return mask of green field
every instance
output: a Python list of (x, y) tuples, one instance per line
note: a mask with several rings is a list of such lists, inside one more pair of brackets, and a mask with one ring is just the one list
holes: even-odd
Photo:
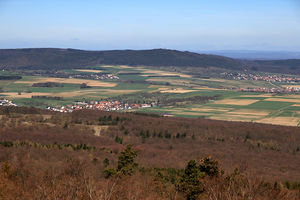
[[(231, 80), (216, 78), (205, 79), (201, 78), (197, 78), (176, 72), (165, 71), (143, 67), (113, 66), (98, 66), (91, 69), (118, 75), (120, 79), (116, 80), (103, 80), (99, 81), (93, 80), (71, 79), (52, 79), (61, 82), (64, 87), (55, 87), (51, 88), (41, 87), (32, 87), (32, 83), (43, 82), (53, 80), (49, 77), (35, 76), (22, 76), (22, 80), (4, 81), (0, 81), (1, 96), (12, 100), (19, 105), (40, 107), (69, 105), (77, 101), (84, 101), (106, 99), (120, 99), (125, 101), (140, 102), (148, 102), (155, 101), (160, 98), (171, 99), (183, 99), (198, 96), (213, 96), (218, 95), (218, 100), (212, 101), (206, 103), (200, 102), (184, 102), (171, 106), (155, 107), (138, 110), (145, 112), (152, 112), (177, 116), (192, 117), (203, 117), (211, 119), (256, 122), (298, 126), (300, 118), (300, 105), (300, 95), (275, 95), (259, 93), (239, 92), (232, 88), (237, 88), (274, 87), (274, 85), (263, 81), (253, 81)], [(33, 96), (53, 96), (62, 97), (62, 100), (34, 99), (30, 98)], [(84, 82), (92, 84), (91, 88), (80, 89), (80, 85)], [(4, 75), (15, 74), (15, 72), (0, 71), (0, 75)], [(76, 74), (79, 70), (62, 70), (70, 74)], [(94, 72), (81, 72), (84, 74), (90, 74)]]

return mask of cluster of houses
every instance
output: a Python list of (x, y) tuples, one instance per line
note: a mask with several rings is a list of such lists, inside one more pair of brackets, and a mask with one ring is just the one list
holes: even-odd
[(286, 87), (284, 88), (246, 88), (248, 89), (239, 88), (238, 91), (249, 92), (254, 92), (271, 93), (293, 93), (300, 92), (300, 87)]
[(4, 98), (0, 98), (0, 106), (18, 106), (10, 100), (8, 100)]
[(68, 78), (74, 78), (85, 79), (102, 80), (119, 80), (119, 76), (112, 74), (100, 74), (102, 73), (98, 74), (97, 73), (95, 74), (77, 74), (69, 76)]
[(132, 104), (124, 103), (117, 101), (92, 101), (88, 102), (76, 102), (75, 105), (67, 106), (63, 106), (59, 108), (49, 107), (46, 108), (49, 110), (60, 112), (72, 112), (76, 110), (88, 109), (93, 110), (112, 111), (126, 110), (143, 108), (147, 108), (152, 107), (156, 105), (155, 103), (147, 104)]
[(273, 82), (293, 83), (300, 82), (300, 78), (298, 77), (290, 77), (283, 75), (263, 75), (248, 73), (237, 73), (239, 72), (233, 73), (225, 72), (221, 74), (224, 78), (236, 80), (251, 80)]

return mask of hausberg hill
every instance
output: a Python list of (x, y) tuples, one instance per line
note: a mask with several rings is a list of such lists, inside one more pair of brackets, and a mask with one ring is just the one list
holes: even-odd
[(282, 73), (300, 74), (300, 59), (258, 61), (254, 61), (234, 59), (222, 56), (205, 54), (201, 54), (185, 51), (181, 51), (165, 49), (139, 50), (122, 50), (100, 51), (88, 51), (72, 49), (46, 48), (29, 48), (25, 49), (4, 49), (0, 50), (0, 69), (41, 69), (45, 70), (54, 69), (54, 70), (63, 69), (90, 67), (98, 65), (122, 65), (139, 66), (166, 67), (170, 66), (181, 67), (199, 67), (204, 68), (211, 67), (235, 70), (251, 70), (267, 72)]
[(136, 66), (138, 65), (160, 67), (158, 66), (197, 67), (216, 67), (234, 69), (238, 69), (241, 65), (240, 61), (225, 57), (213, 55), (200, 54), (189, 52), (184, 52), (180, 51), (163, 49), (143, 50), (123, 50), (101, 51), (87, 51), (71, 49), (40, 48), (39, 48), (35, 49), (6, 49), (0, 50), (0, 64), (1, 68), (28, 69), (65, 69), (89, 66), (93, 66), (102, 64), (107, 65), (127, 65)]

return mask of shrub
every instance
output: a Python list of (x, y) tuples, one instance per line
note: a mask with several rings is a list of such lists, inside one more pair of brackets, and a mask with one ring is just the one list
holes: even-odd
[(200, 170), (200, 168), (198, 164), (195, 160), (190, 160), (192, 161), (189, 161), (184, 171), (184, 173), (182, 177), (181, 176), (180, 187), (179, 185), (180, 191), (182, 191), (185, 195), (187, 200), (195, 200), (200, 194), (204, 192), (203, 186), (200, 180), (200, 179), (204, 177), (204, 175)]
[(116, 170), (112, 168), (107, 168), (109, 169), (105, 169), (103, 172), (104, 176), (106, 179), (116, 175), (117, 173), (117, 171)]
[(202, 159), (201, 158), (199, 169), (200, 167), (200, 171), (211, 177), (216, 176), (218, 176), (221, 172), (220, 167), (219, 169), (219, 164), (217, 160), (213, 160), (209, 155), (208, 157), (206, 157)]
[(115, 142), (121, 144), (123, 143), (123, 139), (120, 137), (116, 136), (115, 138)]
[(138, 152), (132, 149), (132, 145), (128, 145), (124, 151), (122, 152), (121, 153), (118, 159), (118, 163), (117, 170), (119, 172), (123, 175), (131, 175), (136, 172), (135, 171), (138, 166), (138, 165), (135, 161), (136, 156), (137, 158)]
[(103, 163), (104, 167), (105, 167), (109, 166), (110, 161), (108, 160), (110, 159), (106, 158), (103, 160)]

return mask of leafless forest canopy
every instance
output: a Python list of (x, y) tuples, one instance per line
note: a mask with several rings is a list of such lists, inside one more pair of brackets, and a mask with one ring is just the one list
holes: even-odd
[[(300, 141), (299, 128), (295, 127), (264, 125), (253, 123), (230, 122), (199, 119), (176, 118), (134, 113), (105, 112), (86, 110), (65, 114), (31, 108), (19, 107), (3, 107), (0, 111), (0, 160), (1, 164), (0, 177), (0, 199), (7, 199), (299, 199), (300, 155)], [(120, 161), (127, 145), (132, 145), (133, 152), (131, 161), (126, 160), (125, 164)], [(203, 158), (208, 158), (207, 163), (203, 162)], [(197, 177), (191, 181), (187, 177)], [(195, 160), (194, 166), (190, 160)], [(191, 171), (193, 175), (186, 175)]]

